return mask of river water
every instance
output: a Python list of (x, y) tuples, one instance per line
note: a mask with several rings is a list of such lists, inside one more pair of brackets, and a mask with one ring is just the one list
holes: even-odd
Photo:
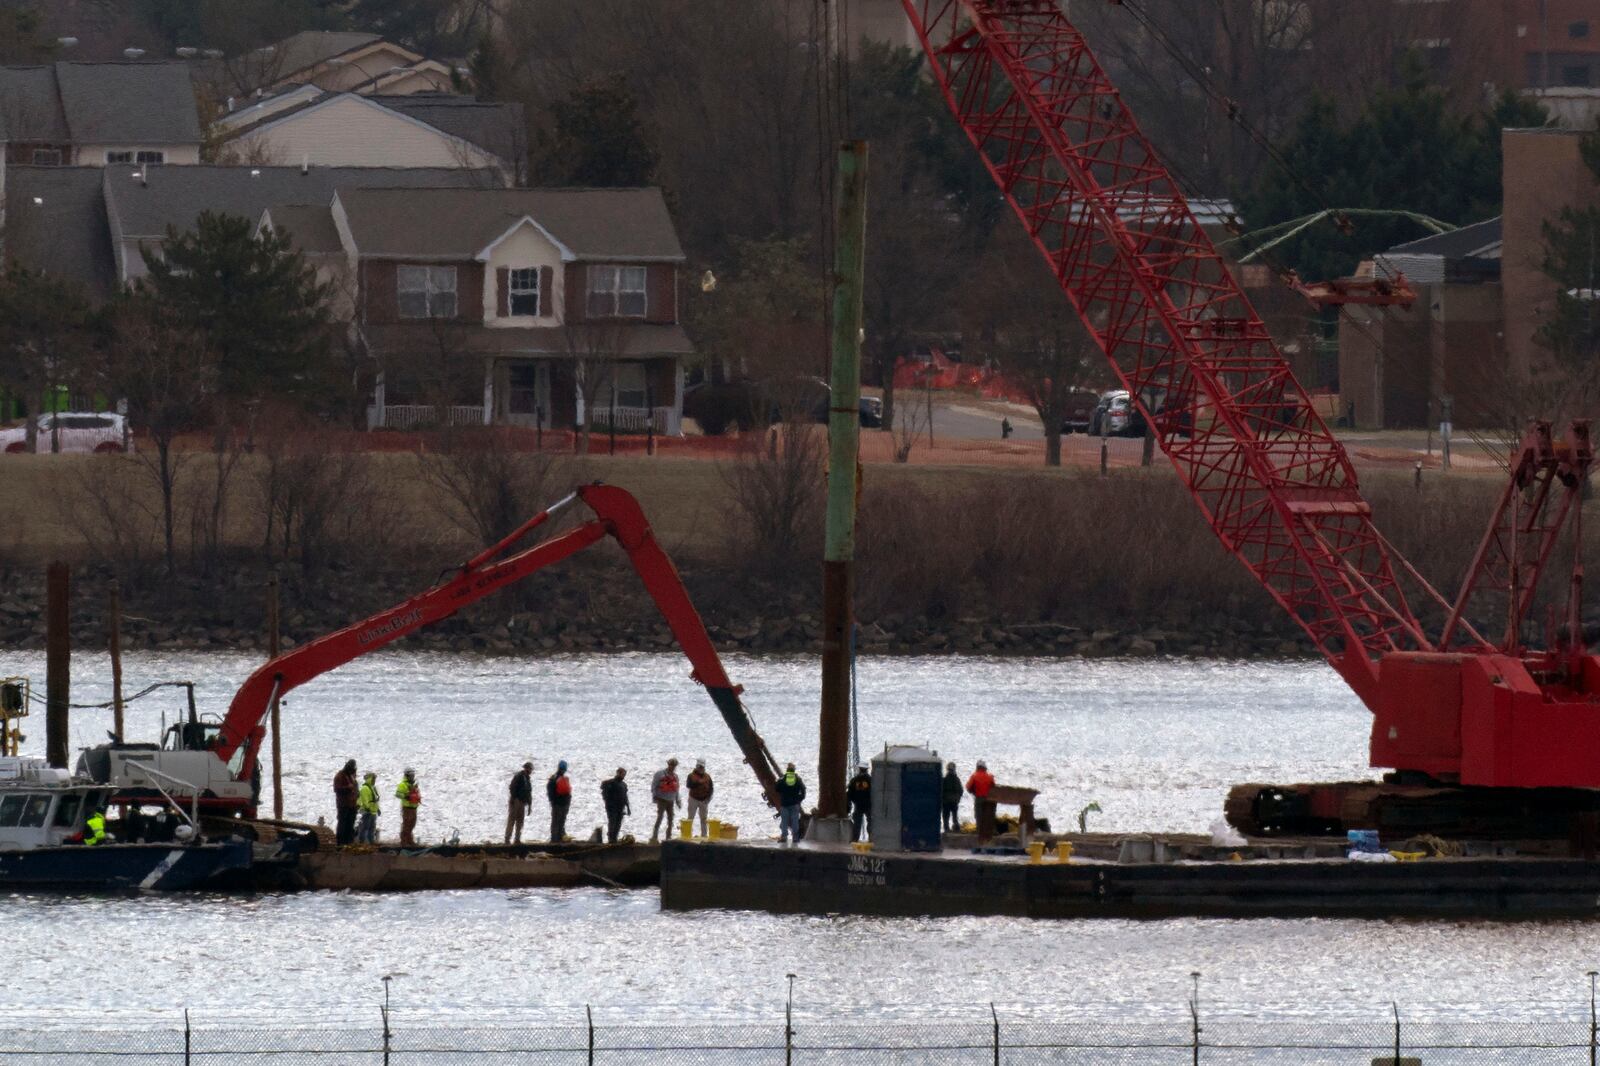
[[(1374, 1018), (1393, 999), (1419, 1012), (1573, 1016), (1587, 1010), (1587, 971), (1600, 964), (1600, 933), (1587, 923), (1173, 920), (1038, 923), (1009, 919), (808, 918), (720, 912), (660, 914), (654, 893), (579, 889), (371, 896), (307, 894), (250, 898), (0, 898), (8, 958), (0, 1016), (53, 1016), (82, 1007), (80, 984), (63, 978), (81, 968), (102, 977), (137, 971), (95, 1009), (141, 1015), (187, 1005), (208, 1016), (350, 1016), (381, 1000), (381, 976), (393, 973), (396, 1005), (434, 1016), (509, 1011), (565, 1019), (586, 1003), (601, 1017), (762, 1016), (781, 1010), (790, 971), (804, 1010), (924, 1014), (987, 1004), (1141, 1017), (1151, 1009), (1181, 1014), (1196, 970), (1212, 1012)], [(1064, 827), (1092, 800), (1091, 829), (1207, 831), (1233, 782), (1363, 777), (1368, 714), (1322, 663), (1030, 660), (933, 657), (863, 660), (858, 684), (863, 755), (887, 742), (929, 744), (963, 769), (982, 756), (1000, 778), (1041, 788), (1040, 813)], [(675, 654), (512, 659), (390, 652), (361, 659), (290, 694), (283, 715), (285, 814), (292, 819), (332, 818), (331, 777), (347, 756), (378, 773), (387, 793), (405, 765), (417, 768), (425, 798), (418, 833), (426, 841), (499, 837), (508, 775), (530, 757), (540, 780), (564, 757), (578, 786), (568, 829), (575, 836), (601, 821), (597, 782), (621, 764), (634, 780), (634, 831), (648, 836), (648, 774), (673, 754), (685, 765), (703, 757), (718, 781), (713, 812), (756, 837), (771, 832), (758, 792), (714, 709)], [(817, 668), (812, 658), (732, 658), (728, 664), (775, 755), (815, 768)], [(220, 712), (257, 660), (234, 654), (157, 653), (127, 656), (125, 691), (178, 678), (197, 681), (201, 712)], [(131, 705), (128, 735), (151, 739), (181, 706), (171, 693)], [(108, 698), (104, 658), (78, 658), (73, 702)], [(74, 712), (75, 746), (103, 738), (110, 712)], [(0, 674), (45, 675), (40, 653), (0, 654)], [(35, 718), (27, 750), (42, 752), (43, 723)], [(397, 810), (386, 800), (385, 830), (397, 829)], [(535, 834), (546, 809), (536, 786)]]

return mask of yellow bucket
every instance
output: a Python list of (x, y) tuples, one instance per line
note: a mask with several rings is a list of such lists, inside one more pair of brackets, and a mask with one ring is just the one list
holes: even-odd
[(681, 838), (687, 840), (693, 838), (693, 820), (688, 818), (679, 820), (680, 834)]
[(727, 841), (733, 841), (738, 839), (739, 826), (731, 824), (721, 824), (721, 839)]
[(719, 819), (708, 819), (706, 837), (711, 840), (717, 840), (722, 838), (722, 825)]
[(1027, 849), (1030, 864), (1038, 864), (1042, 863), (1044, 848), (1044, 844), (1041, 840), (1028, 843)]
[(1070, 863), (1071, 857), (1073, 850), (1073, 845), (1069, 842), (1058, 842), (1056, 849), (1056, 857), (1058, 862), (1064, 864)]
[(856, 841), (851, 844), (853, 850), (858, 853), (867, 853), (872, 851), (872, 843), (869, 841)]

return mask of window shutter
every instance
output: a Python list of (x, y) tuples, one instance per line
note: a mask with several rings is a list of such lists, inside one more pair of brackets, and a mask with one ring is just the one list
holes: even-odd
[(510, 307), (509, 268), (501, 267), (496, 269), (497, 303), (497, 316), (502, 318), (510, 316)]
[(553, 269), (548, 266), (542, 266), (539, 271), (539, 316), (544, 317), (551, 316), (555, 313), (553, 281)]

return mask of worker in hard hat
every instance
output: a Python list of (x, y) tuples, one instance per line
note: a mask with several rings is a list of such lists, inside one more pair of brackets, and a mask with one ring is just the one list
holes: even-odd
[(797, 845), (800, 837), (801, 815), (801, 806), (806, 796), (806, 785), (798, 774), (794, 762), (788, 762), (784, 773), (776, 783), (780, 809), (780, 843), (791, 847), (791, 832), (793, 839), (793, 845)]
[(508, 845), (514, 842), (520, 845), (526, 816), (531, 810), (533, 795), (531, 779), (534, 764), (527, 760), (513, 776), (508, 786), (508, 808), (504, 839), (504, 843)]
[(664, 769), (658, 771), (653, 775), (651, 783), (651, 794), (656, 806), (656, 819), (652, 832), (651, 843), (657, 843), (660, 837), (662, 823), (666, 823), (668, 840), (671, 836), (674, 812), (681, 804), (679, 779), (677, 773), (678, 759), (669, 758)]
[(379, 796), (375, 772), (367, 771), (364, 776), (363, 781), (358, 791), (357, 802), (359, 818), (355, 836), (355, 843), (372, 845), (377, 843), (377, 820), (380, 813)]
[(560, 760), (556, 770), (547, 780), (547, 798), (551, 806), (550, 843), (562, 843), (566, 837), (566, 821), (572, 798), (572, 787), (571, 780), (567, 773), (568, 765), (565, 760)]
[(400, 800), (402, 818), (400, 840), (401, 846), (415, 846), (414, 831), (422, 798), (414, 769), (409, 767), (404, 770), (403, 775), (395, 790), (395, 797)]
[(963, 784), (957, 772), (956, 762), (947, 763), (946, 773), (941, 782), (942, 822), (943, 830), (947, 832), (958, 831), (960, 827), (959, 810), (963, 793)]
[(698, 817), (702, 836), (707, 835), (708, 806), (714, 792), (714, 782), (707, 770), (703, 760), (697, 760), (694, 770), (684, 779), (688, 796), (686, 812), (686, 816), (691, 823)]
[(974, 796), (974, 817), (980, 842), (992, 838), (995, 833), (995, 804), (988, 799), (996, 781), (983, 760), (979, 760), (973, 773), (967, 781), (966, 790)]
[(862, 832), (864, 823), (868, 837), (871, 833), (871, 797), (872, 781), (867, 765), (861, 764), (853, 778), (847, 783), (847, 800), (852, 824), (850, 841), (855, 842), (862, 839)]

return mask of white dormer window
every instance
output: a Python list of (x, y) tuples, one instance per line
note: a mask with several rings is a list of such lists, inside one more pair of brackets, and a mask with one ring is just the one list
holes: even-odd
[(523, 268), (509, 270), (509, 311), (512, 316), (538, 316), (540, 312), (539, 268)]

